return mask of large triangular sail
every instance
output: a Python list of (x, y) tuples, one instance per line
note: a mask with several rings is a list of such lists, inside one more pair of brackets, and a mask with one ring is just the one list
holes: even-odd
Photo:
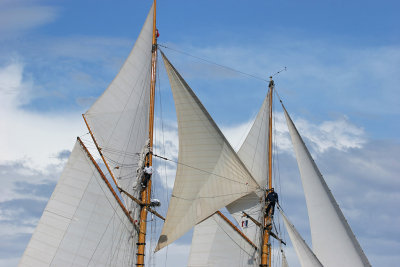
[[(267, 95), (264, 100), (262, 105), (250, 130), (239, 150), (237, 154), (246, 166), (260, 187), (264, 189), (267, 183), (268, 169), (268, 143), (269, 105), (269, 95)], [(238, 223), (242, 222), (243, 211), (250, 215), (261, 222), (261, 216), (262, 206), (260, 202), (260, 198), (262, 195), (262, 191), (258, 191), (258, 192), (245, 196), (230, 204), (226, 207), (230, 213)], [(246, 227), (242, 227), (243, 232), (254, 242), (258, 244), (260, 232), (258, 228), (251, 220), (247, 220)]]
[(312, 251), (298, 232), (294, 226), (288, 219), (282, 211), (283, 210), (279, 209), (281, 214), (286, 228), (290, 238), (299, 260), (302, 267), (322, 267), (321, 263)]
[(135, 227), (125, 213), (96, 168), (89, 158), (81, 145), (77, 142), (53, 193), (46, 207), (35, 231), (24, 253), (19, 266), (131, 266), (137, 261), (135, 253), (137, 233)]
[(141, 167), (138, 164), (142, 155), (141, 154), (148, 138), (149, 120), (149, 98), (150, 90), (152, 45), (153, 29), (153, 11), (154, 7), (152, 5), (140, 34), (134, 46), (119, 72), (109, 86), (84, 115), (107, 162), (110, 166), (119, 186), (129, 193), (133, 192), (132, 188), (133, 180), (136, 176), (136, 170)]
[[(261, 188), (265, 186), (267, 181), (268, 151), (268, 137), (269, 107), (268, 109), (269, 97), (267, 95), (245, 140), (237, 153), (239, 157), (249, 170)], [(227, 235), (231, 234), (217, 230), (218, 224), (209, 222), (214, 216), (195, 226), (194, 234), (192, 240), (191, 252), (189, 256), (189, 264), (193, 259), (201, 258), (203, 263), (207, 263), (202, 266), (211, 265), (211, 258), (213, 264), (221, 266), (222, 262), (234, 259), (238, 252), (236, 250), (226, 251), (226, 253), (218, 256), (213, 254), (217, 253), (216, 247), (223, 248), (227, 246), (226, 242), (222, 242), (223, 238), (216, 235)], [(250, 220), (243, 218), (243, 211), (260, 221), (262, 208), (260, 201), (260, 196), (253, 192), (253, 193), (243, 197), (230, 204), (226, 207), (238, 224), (239, 227), (249, 239), (256, 244), (260, 244), (260, 229)], [(201, 246), (196, 244), (202, 243), (202, 236), (205, 236), (213, 234), (213, 247), (209, 246)], [(251, 266), (255, 266), (260, 263), (253, 261), (245, 261), (242, 263), (252, 262)], [(232, 240), (227, 240), (227, 242), (232, 242)], [(241, 259), (246, 260), (243, 256)]]
[(310, 154), (291, 119), (285, 108), (284, 111), (299, 168), (307, 206), (310, 223), (313, 251), (324, 266), (347, 266), (351, 267), (358, 266), (370, 266), (369, 262), (354, 235), (344, 216)]
[(181, 236), (198, 223), (207, 218), (220, 209), (238, 199), (256, 190), (259, 186), (244, 165), (194, 93), (168, 60), (163, 56), (165, 65), (169, 78), (174, 98), (178, 122), (179, 150), (178, 164), (175, 182), (165, 223), (156, 250), (166, 246)]

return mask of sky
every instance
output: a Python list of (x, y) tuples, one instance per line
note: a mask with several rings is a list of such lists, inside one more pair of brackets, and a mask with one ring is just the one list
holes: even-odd
[[(318, 1), (314, 0), (258, 1), (160, 1), (158, 5), (157, 21), (162, 49), (187, 81), (235, 148), (239, 147), (266, 94), (268, 77), (286, 67), (286, 71), (274, 76), (277, 91), (298, 128), (372, 266), (396, 266), (400, 260), (400, 184), (398, 155), (400, 151), (400, 39), (399, 2), (395, 1)], [(133, 45), (151, 5), (149, 0), (134, 1), (20, 0), (0, 0), (0, 182), (0, 266), (16, 266), (42, 213), (77, 137), (87, 133), (81, 116), (114, 78)], [(309, 244), (311, 240), (298, 171), (280, 106), (276, 102), (276, 162), (279, 166), (280, 195), (287, 214)], [(177, 129), (172, 98), (165, 73), (160, 62), (156, 111), (158, 140), (164, 135), (167, 155), (173, 158), (177, 155)], [(167, 257), (164, 252), (154, 259), (159, 266), (186, 266), (190, 234), (169, 247)], [(160, 192), (172, 189), (174, 170), (171, 164), (164, 168), (156, 166), (161, 185)], [(287, 253), (290, 266), (299, 266), (293, 250), (288, 244)], [(242, 73), (218, 66), (207, 61), (232, 68)]]

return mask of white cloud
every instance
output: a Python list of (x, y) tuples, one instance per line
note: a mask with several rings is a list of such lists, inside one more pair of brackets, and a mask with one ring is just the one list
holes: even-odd
[(54, 155), (63, 150), (70, 150), (75, 142), (73, 137), (83, 133), (85, 130), (79, 120), (80, 118), (79, 114), (43, 114), (30, 112), (21, 108), (21, 105), (30, 100), (32, 96), (32, 82), (24, 79), (23, 64), (17, 61), (0, 68), (0, 110), (2, 131), (0, 131), (0, 145), (2, 149), (0, 156), (0, 162), (12, 162), (24, 159), (24, 163), (33, 168), (39, 168), (45, 171), (48, 164), (58, 164), (58, 159), (54, 158)]
[(296, 120), (296, 125), (301, 135), (305, 137), (311, 141), (313, 145), (317, 152), (324, 152), (329, 149), (333, 148), (339, 150), (344, 151), (351, 148), (361, 148), (366, 141), (364, 130), (361, 128), (356, 126), (349, 121), (345, 116), (334, 121), (325, 121), (318, 125), (313, 124), (303, 119)]
[(13, 1), (7, 0), (3, 0), (0, 4), (0, 38), (2, 39), (13, 36), (17, 36), (30, 30), (48, 23), (54, 21), (57, 15), (57, 9), (53, 7), (41, 5), (38, 4), (37, 1), (27, 1), (17, 0)]

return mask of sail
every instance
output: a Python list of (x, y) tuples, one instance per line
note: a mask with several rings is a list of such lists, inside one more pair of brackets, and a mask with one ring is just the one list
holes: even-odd
[(194, 93), (163, 54), (164, 61), (169, 78), (174, 98), (178, 122), (179, 151), (177, 171), (174, 186), (166, 219), (156, 250), (158, 250), (174, 241), (200, 222), (227, 205), (259, 188), (256, 182), (228, 142)]
[[(215, 214), (200, 224), (196, 225), (193, 235), (193, 240), (190, 253), (188, 265), (189, 267), (212, 266), (258, 266), (259, 257), (254, 248), (246, 241), (225, 221), (219, 215)], [(221, 244), (225, 244), (222, 247)]]
[(322, 267), (321, 263), (309, 247), (295, 228), (294, 226), (288, 219), (282, 211), (283, 210), (279, 209), (283, 219), (286, 228), (290, 238), (299, 260), (302, 267)]
[[(267, 185), (268, 169), (268, 143), (269, 105), (269, 96), (267, 95), (264, 100), (255, 120), (245, 140), (241, 146), (237, 154), (250, 172), (260, 187), (263, 188)], [(243, 215), (242, 210), (257, 220), (261, 221), (261, 216), (262, 206), (260, 202), (261, 195), (254, 193), (243, 197), (232, 203), (226, 207), (230, 213), (241, 227), (241, 222), (245, 221), (242, 216)], [(251, 220), (247, 220), (246, 227), (242, 227), (242, 230), (253, 242), (258, 243), (260, 232), (258, 228)], [(262, 190), (257, 193), (262, 194)]]
[(268, 169), (268, 138), (269, 134), (268, 130), (269, 120), (269, 96), (267, 95), (264, 100), (262, 105), (252, 126), (245, 140), (237, 153), (240, 158), (246, 166), (250, 172), (261, 188), (265, 187), (267, 183)]
[(77, 142), (74, 147), (69, 159), (31, 239), (18, 266), (132, 266), (136, 260), (135, 250), (137, 235), (135, 228), (124, 212), (116, 199), (79, 143)]
[(132, 185), (136, 176), (140, 154), (148, 138), (149, 109), (151, 68), (152, 35), (153, 25), (153, 6), (152, 6), (139, 36), (134, 46), (119, 72), (109, 86), (104, 92), (85, 114), (85, 117), (103, 154), (111, 168), (120, 187), (132, 194)]
[(370, 266), (369, 262), (361, 248), (345, 218), (311, 156), (287, 112), (284, 107), (285, 115), (295, 152), (299, 168), (309, 216), (312, 239), (313, 251), (324, 266)]
[[(245, 140), (237, 153), (239, 157), (261, 187), (265, 186), (267, 181), (268, 151), (269, 96), (267, 95)], [(236, 221), (238, 226), (249, 239), (255, 244), (259, 244), (261, 231), (251, 220), (243, 217), (243, 211), (257, 220), (261, 221), (262, 212), (262, 206), (260, 202), (260, 196), (254, 192), (237, 200), (226, 207), (229, 212)], [(225, 248), (227, 245), (222, 237), (217, 237), (217, 235), (227, 236), (230, 234), (222, 231), (217, 231), (218, 225), (210, 223), (209, 220), (213, 220), (214, 216), (195, 226), (194, 234), (192, 240), (191, 253), (189, 257), (189, 262), (192, 262), (192, 257), (202, 258), (198, 255), (203, 255), (202, 259), (211, 259), (215, 258), (214, 254), (218, 251), (213, 247)], [(214, 246), (195, 246), (199, 242), (197, 239), (209, 234), (210, 230), (215, 235), (213, 242)], [(226, 251), (222, 260), (228, 260), (233, 258), (239, 253), (235, 250)], [(203, 261), (203, 266), (211, 265), (211, 261)], [(232, 240), (227, 240), (227, 242), (232, 242)], [(216, 266), (222, 266), (220, 263)]]

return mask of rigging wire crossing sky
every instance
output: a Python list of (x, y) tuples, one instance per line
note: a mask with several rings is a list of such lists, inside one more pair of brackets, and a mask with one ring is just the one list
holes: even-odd
[[(158, 1), (157, 24), (161, 48), (197, 95), (235, 149), (239, 148), (267, 92), (269, 76), (273, 75), (277, 92), (291, 115), (370, 262), (374, 266), (395, 266), (400, 260), (400, 216), (397, 210), (400, 199), (399, 128), (400, 41), (398, 12), (400, 5), (397, 1), (289, 1), (202, 1), (177, 1)], [(0, 180), (0, 266), (16, 266), (32, 234), (78, 136), (90, 140), (81, 116), (113, 79), (135, 42), (152, 1), (91, 1), (5, 0), (0, 2), (0, 148)], [(279, 199), (286, 213), (310, 246), (311, 242), (306, 208), (298, 171), (281, 107), (275, 97), (275, 182), (280, 184)], [(172, 97), (163, 64), (159, 58), (157, 76), (155, 153), (177, 162), (178, 147), (176, 117)], [(186, 266), (192, 237), (190, 233), (150, 259), (157, 266)], [(156, 160), (154, 176), (159, 185), (155, 193), (163, 201), (160, 213), (164, 215), (168, 204), (165, 196), (171, 193), (176, 166), (174, 162)], [(300, 266), (292, 247), (287, 241), (287, 257), (290, 266)], [(154, 222), (154, 228), (161, 229), (161, 222)]]

